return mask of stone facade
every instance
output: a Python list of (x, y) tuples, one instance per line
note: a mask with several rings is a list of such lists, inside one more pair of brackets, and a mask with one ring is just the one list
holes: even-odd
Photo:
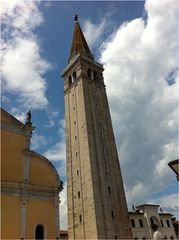
[[(131, 225), (133, 238), (134, 240), (141, 239), (143, 240), (148, 239), (158, 239), (157, 235), (161, 237), (160, 239), (167, 240), (172, 240), (177, 239), (171, 218), (173, 216), (169, 213), (166, 213), (158, 212), (159, 205), (144, 204), (137, 207), (136, 206), (136, 211), (132, 212), (129, 212), (129, 214)], [(155, 225), (157, 225), (157, 228), (155, 228)]]
[[(93, 60), (93, 57), (85, 45), (78, 48), (83, 52), (75, 50), (75, 54), (72, 47), (69, 63), (62, 74), (64, 81), (65, 107), (66, 137), (67, 171), (67, 189), (68, 211), (68, 234), (70, 239), (128, 239), (132, 238), (124, 190), (117, 152), (112, 126), (109, 109), (103, 77), (103, 66)], [(74, 34), (78, 34), (78, 43), (73, 43), (74, 47), (84, 43), (84, 36), (79, 40), (82, 33), (78, 23), (76, 21)], [(75, 35), (72, 40), (75, 41)]]

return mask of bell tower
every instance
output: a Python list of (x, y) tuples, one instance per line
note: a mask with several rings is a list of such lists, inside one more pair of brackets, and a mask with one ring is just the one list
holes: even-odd
[(64, 81), (65, 109), (66, 135), (67, 180), (68, 227), (69, 239), (128, 239), (132, 238), (129, 222), (128, 213), (123, 184), (116, 146), (113, 131), (103, 76), (103, 66), (95, 61), (78, 22), (77, 16), (75, 16), (75, 25), (69, 62), (62, 74)]

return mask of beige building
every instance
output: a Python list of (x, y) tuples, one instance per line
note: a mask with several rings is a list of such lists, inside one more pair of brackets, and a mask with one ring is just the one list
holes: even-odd
[(62, 189), (62, 183), (56, 170), (50, 161), (43, 156), (33, 151), (31, 151), (30, 146), (32, 132), (34, 128), (30, 121), (30, 112), (28, 113), (25, 125), (1, 108), (1, 239), (59, 239), (59, 193)]
[(170, 240), (177, 239), (176, 236), (174, 228), (171, 220), (172, 216), (170, 213), (166, 213), (160, 212), (158, 211), (160, 206), (159, 205), (145, 204), (136, 207), (136, 211), (130, 212), (129, 211), (130, 223), (131, 221), (132, 235), (134, 240), (141, 239), (141, 240), (150, 239), (157, 239)]
[(75, 25), (69, 62), (62, 74), (64, 81), (65, 107), (66, 135), (67, 171), (67, 188), (68, 210), (68, 233), (70, 239), (130, 239), (132, 238), (125, 195), (114, 136), (104, 82), (103, 77), (103, 66), (95, 61), (82, 32), (75, 15)]

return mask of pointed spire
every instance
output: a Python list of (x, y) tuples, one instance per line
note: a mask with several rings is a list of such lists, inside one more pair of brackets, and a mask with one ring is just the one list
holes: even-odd
[(74, 55), (78, 53), (87, 53), (87, 54), (92, 56), (92, 55), (89, 48), (87, 43), (80, 26), (78, 22), (78, 15), (75, 15), (74, 18), (75, 23), (73, 36), (72, 45), (71, 47), (70, 58)]

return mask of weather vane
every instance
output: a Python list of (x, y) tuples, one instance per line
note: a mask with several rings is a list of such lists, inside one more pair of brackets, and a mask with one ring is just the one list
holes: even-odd
[(78, 21), (78, 15), (76, 13), (74, 16), (74, 20), (75, 22)]

